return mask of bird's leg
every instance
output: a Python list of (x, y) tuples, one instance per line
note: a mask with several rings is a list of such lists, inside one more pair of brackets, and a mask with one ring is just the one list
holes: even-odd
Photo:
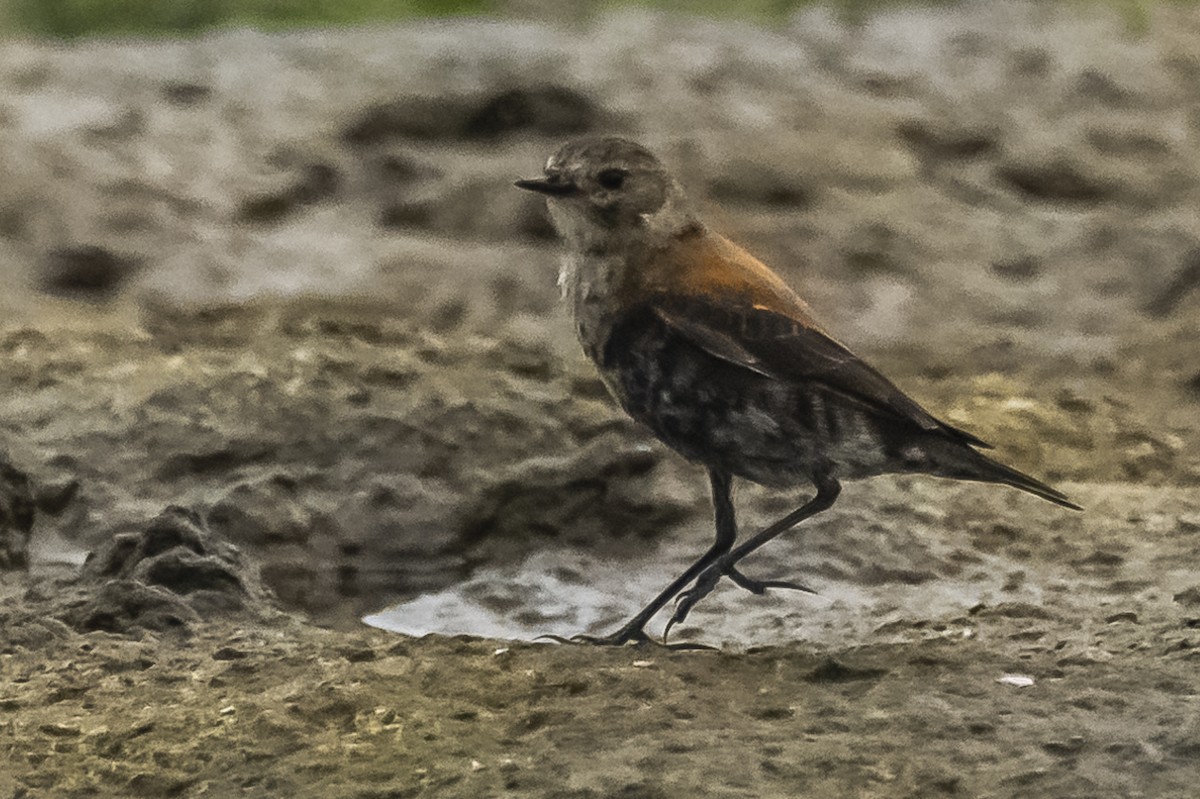
[(739, 585), (755, 593), (763, 593), (769, 587), (786, 587), (813, 592), (800, 584), (771, 581), (758, 581), (747, 577), (735, 568), (740, 560), (782, 533), (808, 518), (827, 509), (834, 504), (840, 492), (840, 482), (829, 476), (818, 476), (815, 480), (817, 491), (815, 496), (799, 508), (766, 528), (736, 548), (719, 557), (699, 574), (694, 585), (678, 596), (676, 608), (664, 631), (664, 641), (672, 626), (685, 620), (692, 608), (715, 588), (722, 574), (727, 574)]
[[(618, 630), (605, 636), (576, 635), (567, 640), (584, 643), (618, 646), (631, 642), (645, 643), (650, 640), (643, 628), (656, 613), (698, 576), (710, 569), (714, 563), (731, 551), (737, 534), (737, 528), (732, 497), (732, 476), (727, 472), (710, 468), (709, 473), (714, 506), (716, 534), (714, 542), (704, 554), (645, 607)], [(556, 636), (540, 636), (562, 642), (563, 638)], [(700, 648), (694, 645), (681, 645), (675, 648)]]

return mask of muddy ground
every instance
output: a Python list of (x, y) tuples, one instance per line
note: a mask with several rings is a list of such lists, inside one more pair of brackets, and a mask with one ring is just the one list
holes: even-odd
[[(364, 30), (274, 35), (234, 30), (191, 41), (7, 42), (0, 53), (0, 257), (7, 280), (0, 313), (0, 796), (640, 797), (715, 796), (1189, 797), (1200, 779), (1200, 350), (1200, 13), (1166, 7), (1142, 29), (1082, 6), (983, 4), (877, 15), (852, 25), (816, 9), (773, 29), (624, 10), (576, 26), (463, 20)], [(660, 150), (704, 203), (710, 223), (764, 257), (800, 288), (826, 324), (937, 414), (996, 443), (1000, 458), (1055, 483), (1087, 508), (1075, 514), (1009, 490), (905, 476), (848, 484), (836, 508), (757, 554), (747, 568), (760, 576), (802, 578), (818, 596), (717, 590), (672, 637), (716, 650), (602, 649), (531, 642), (537, 634), (609, 630), (698, 554), (712, 536), (704, 477), (619, 415), (579, 353), (555, 299), (555, 244), (539, 202), (511, 189), (568, 136), (619, 131)], [(742, 486), (738, 499), (744, 527), (763, 525), (804, 498)]]

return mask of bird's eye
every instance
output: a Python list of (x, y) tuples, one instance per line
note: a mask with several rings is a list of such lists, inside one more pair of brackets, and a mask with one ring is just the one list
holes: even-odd
[(597, 176), (597, 182), (603, 189), (613, 190), (621, 188), (626, 177), (626, 171), (619, 169), (607, 169), (600, 172)]

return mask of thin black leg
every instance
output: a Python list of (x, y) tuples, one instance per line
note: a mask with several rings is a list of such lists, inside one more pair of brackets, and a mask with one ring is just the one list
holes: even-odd
[[(818, 477), (815, 481), (818, 493), (804, 505), (766, 528), (726, 554), (721, 556), (700, 572), (694, 586), (679, 595), (676, 608), (664, 631), (664, 641), (672, 626), (685, 620), (692, 608), (715, 588), (723, 574), (727, 574), (740, 585), (759, 594), (772, 585), (748, 578), (735, 569), (737, 562), (774, 538), (806, 519), (832, 507), (840, 492), (840, 483), (832, 477)], [(810, 590), (796, 584), (788, 583), (781, 586)]]
[[(603, 637), (575, 636), (570, 640), (601, 645), (622, 645), (631, 641), (649, 641), (643, 628), (656, 613), (699, 575), (703, 573), (724, 556), (730, 553), (737, 535), (737, 526), (732, 496), (732, 477), (729, 473), (711, 468), (709, 473), (713, 499), (716, 533), (714, 542), (705, 553), (638, 613), (617, 631)], [(560, 640), (553, 636), (545, 636)]]

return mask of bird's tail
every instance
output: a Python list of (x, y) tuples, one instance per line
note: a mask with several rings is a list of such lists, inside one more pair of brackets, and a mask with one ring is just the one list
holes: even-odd
[(1032, 477), (996, 461), (968, 447), (955, 444), (952, 452), (942, 451), (936, 459), (938, 466), (934, 473), (943, 476), (960, 479), (1003, 484), (1019, 489), (1061, 506), (1075, 510), (1082, 510), (1081, 506), (1073, 502), (1062, 492)]

